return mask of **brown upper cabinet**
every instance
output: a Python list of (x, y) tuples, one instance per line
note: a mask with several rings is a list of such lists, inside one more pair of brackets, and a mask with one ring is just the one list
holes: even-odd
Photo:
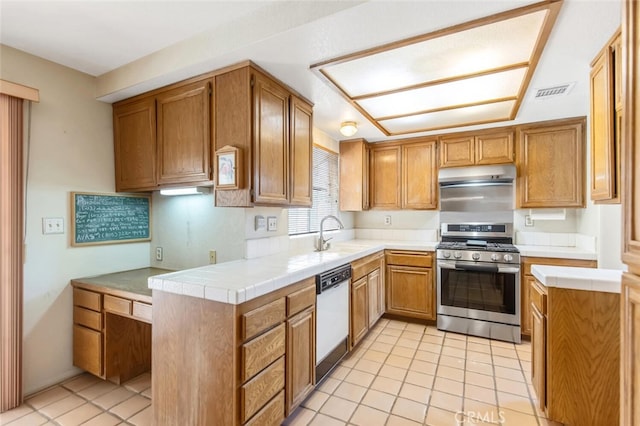
[(515, 158), (513, 136), (514, 133), (512, 129), (504, 129), (499, 131), (467, 133), (442, 136), (439, 138), (440, 142), (440, 146), (439, 167), (443, 168), (448, 167), (458, 167), (463, 166), (513, 163)]
[(180, 184), (207, 185), (212, 184), (210, 147), (211, 107), (211, 79), (176, 84), (151, 93), (113, 104), (116, 184), (116, 191), (147, 191)]
[(437, 209), (437, 180), (436, 139), (424, 138), (415, 138), (388, 143), (374, 144), (371, 149), (370, 166), (370, 176), (371, 208), (384, 209)]
[(525, 125), (518, 128), (517, 163), (518, 170), (516, 195), (518, 208), (555, 207), (585, 207), (585, 137), (584, 130), (586, 119), (582, 117), (569, 119)]
[(621, 47), (621, 33), (619, 29), (591, 63), (590, 81), (591, 135), (591, 199), (596, 203), (620, 203), (620, 188), (621, 180), (620, 161), (620, 143), (622, 131), (622, 101), (621, 60), (622, 56)]
[(388, 210), (401, 208), (401, 146), (394, 144), (374, 144), (371, 150), (370, 159), (370, 174), (371, 208), (384, 209)]
[(173, 184), (210, 181), (211, 145), (210, 126), (211, 120), (210, 103), (211, 81), (207, 80), (198, 82), (161, 93), (156, 97), (157, 113), (157, 144), (158, 184), (162, 186)]
[(155, 100), (152, 96), (132, 103), (113, 105), (116, 191), (152, 190), (157, 187), (156, 166), (156, 117)]
[(215, 151), (227, 145), (242, 149), (244, 168), (237, 173), (243, 173), (243, 181), (249, 183), (247, 187), (229, 190), (216, 189), (216, 205), (237, 207), (257, 205), (298, 206), (309, 207), (311, 202), (312, 126), (312, 105), (251, 63), (241, 67), (236, 67), (215, 76), (214, 126), (214, 145)]
[(216, 206), (243, 207), (266, 205), (310, 207), (312, 202), (312, 140), (313, 118), (312, 105), (287, 87), (247, 60), (242, 63), (187, 80), (113, 104), (116, 184), (116, 191), (149, 191), (171, 186), (190, 185), (213, 185), (215, 178), (214, 154), (217, 150), (229, 146), (236, 148), (240, 157), (237, 161), (240, 186), (232, 189), (216, 188)]
[(345, 211), (361, 211), (369, 209), (369, 176), (370, 144), (364, 139), (355, 139), (353, 140), (343, 141), (339, 143), (340, 167), (339, 204), (340, 210)]

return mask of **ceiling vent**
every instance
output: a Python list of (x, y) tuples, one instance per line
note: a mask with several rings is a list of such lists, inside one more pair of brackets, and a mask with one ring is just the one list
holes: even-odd
[(536, 88), (535, 99), (548, 99), (554, 97), (562, 96), (566, 96), (571, 90), (575, 84), (575, 82), (569, 83), (550, 87), (537, 89)]

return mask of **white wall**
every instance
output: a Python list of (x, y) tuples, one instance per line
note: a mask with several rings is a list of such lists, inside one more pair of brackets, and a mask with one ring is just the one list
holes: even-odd
[[(106, 245), (87, 247), (69, 247), (70, 191), (114, 192), (114, 179), (111, 106), (95, 100), (95, 78), (4, 46), (0, 46), (0, 75), (2, 79), (39, 89), (41, 102), (32, 106), (30, 155), (27, 187), (26, 234), (26, 256), (24, 270), (24, 391), (29, 394), (80, 372), (72, 364), (72, 294), (69, 280), (73, 278), (149, 266), (149, 243)], [(64, 217), (64, 235), (42, 235), (42, 217)]]

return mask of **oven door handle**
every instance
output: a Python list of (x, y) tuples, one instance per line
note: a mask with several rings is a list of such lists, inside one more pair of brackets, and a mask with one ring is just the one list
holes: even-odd
[(499, 269), (497, 265), (486, 265), (466, 264), (457, 262), (455, 265), (455, 270), (460, 270), (478, 272), (483, 272), (498, 273)]
[(518, 274), (520, 273), (520, 268), (518, 267), (499, 267), (498, 269), (498, 273)]

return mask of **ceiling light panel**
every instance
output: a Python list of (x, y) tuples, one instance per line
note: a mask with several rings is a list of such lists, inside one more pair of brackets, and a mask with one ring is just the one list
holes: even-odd
[[(352, 105), (388, 136), (448, 127), (460, 127), (483, 122), (510, 120), (514, 119), (561, 6), (563, 0), (547, 0), (423, 35), (358, 52), (313, 65), (312, 69), (350, 101)], [(481, 104), (488, 104), (487, 108), (481, 108)]]
[(373, 97), (355, 101), (368, 112), (373, 118), (378, 120), (387, 117), (412, 114), (433, 110), (471, 104), (484, 103), (506, 98), (515, 98), (519, 92), (527, 67), (498, 73), (484, 75), (426, 87), (414, 90), (398, 92), (387, 95)]
[(338, 64), (321, 68), (323, 72), (345, 90), (349, 96), (354, 97), (383, 92), (450, 78), (505, 67), (516, 63), (529, 62), (539, 32), (547, 11), (539, 12), (435, 38), (361, 58), (357, 58)]
[(493, 103), (439, 111), (435, 112), (386, 120), (380, 120), (380, 125), (390, 134), (404, 134), (421, 131), (434, 130), (453, 127), (461, 122), (468, 123), (467, 125), (479, 124), (509, 120), (511, 112), (515, 104), (515, 100)]

